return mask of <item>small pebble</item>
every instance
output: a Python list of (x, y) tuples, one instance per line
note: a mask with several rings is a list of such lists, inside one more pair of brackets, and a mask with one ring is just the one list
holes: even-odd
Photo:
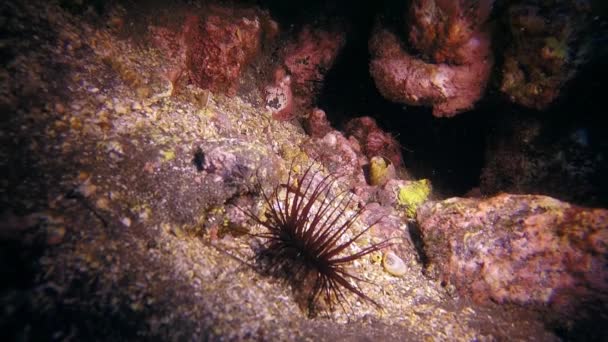
[(123, 103), (118, 101), (114, 103), (114, 109), (117, 114), (123, 115), (128, 113), (128, 107)]
[(46, 240), (47, 245), (56, 245), (62, 242), (65, 235), (66, 231), (65, 227), (61, 226), (60, 227), (52, 228), (47, 231), (47, 235)]
[(122, 224), (126, 226), (126, 227), (130, 227), (131, 223), (131, 222), (130, 218), (126, 217), (125, 217), (120, 220)]
[(65, 106), (61, 103), (57, 102), (56, 104), (55, 102), (55, 111), (59, 114), (64, 114), (65, 112)]
[(336, 138), (335, 134), (326, 134), (323, 138), (323, 142), (327, 145), (331, 147), (335, 146), (337, 143), (337, 136)]
[(407, 272), (407, 268), (403, 260), (393, 253), (394, 252), (388, 251), (390, 252), (385, 253), (383, 259), (383, 266), (387, 272), (394, 276), (398, 277), (402, 276)]
[(79, 186), (78, 190), (84, 197), (88, 197), (95, 193), (97, 189), (95, 185), (90, 182), (90, 179), (87, 179), (86, 181)]
[(96, 204), (97, 208), (105, 210), (108, 210), (109, 208), (109, 201), (104, 197), (97, 199)]
[(150, 210), (147, 208), (146, 208), (139, 212), (138, 216), (140, 221), (147, 221), (149, 219), (150, 215)]
[(137, 95), (141, 98), (145, 98), (149, 97), (151, 91), (148, 87), (144, 86), (137, 88), (136, 91)]

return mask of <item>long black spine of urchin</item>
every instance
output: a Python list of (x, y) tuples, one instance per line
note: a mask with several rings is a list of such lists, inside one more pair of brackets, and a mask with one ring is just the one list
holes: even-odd
[[(343, 265), (386, 247), (390, 244), (388, 240), (373, 244), (351, 255), (341, 256), (344, 251), (380, 220), (373, 223), (347, 241), (339, 244), (340, 240), (362, 213), (364, 208), (360, 208), (353, 214), (346, 218), (345, 210), (352, 204), (353, 195), (346, 190), (334, 195), (330, 194), (337, 179), (331, 175), (323, 176), (316, 185), (312, 182), (320, 171), (312, 171), (312, 163), (299, 178), (294, 174), (293, 168), (289, 171), (287, 182), (276, 187), (270, 195), (261, 192), (268, 210), (265, 221), (251, 212), (245, 212), (251, 219), (265, 228), (266, 232), (255, 235), (266, 240), (262, 255), (271, 258), (267, 271), (276, 275), (298, 283), (310, 272), (316, 277), (315, 285), (309, 294), (309, 301), (313, 305), (321, 295), (331, 307), (335, 298), (345, 302), (343, 288), (378, 306), (379, 305), (359, 289), (349, 282), (348, 278), (360, 281), (364, 280), (346, 271)], [(289, 267), (293, 268), (288, 276), (284, 271)], [(289, 263), (295, 261), (296, 267)], [(280, 192), (284, 188), (284, 197)]]

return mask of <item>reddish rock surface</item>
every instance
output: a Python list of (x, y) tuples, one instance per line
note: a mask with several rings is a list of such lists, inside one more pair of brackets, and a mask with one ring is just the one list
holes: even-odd
[(303, 145), (303, 149), (308, 156), (324, 165), (334, 175), (340, 177), (345, 176), (350, 177), (349, 181), (353, 186), (356, 184), (365, 184), (365, 180), (359, 160), (359, 154), (353, 148), (349, 140), (344, 137), (339, 131), (331, 131), (325, 135), (322, 139), (318, 139), (312, 140), (308, 143)]
[(482, 26), (491, 10), (491, 1), (482, 1), (469, 4), (470, 1), (444, 1), (420, 0), (413, 1), (409, 15), (409, 52), (404, 49), (398, 36), (388, 30), (380, 27), (372, 34), (369, 45), (371, 55), (370, 72), (380, 93), (390, 101), (415, 105), (432, 106), (434, 115), (440, 117), (449, 117), (472, 108), (477, 100), (483, 95), (493, 64), (489, 36)]
[(601, 311), (605, 312), (608, 301), (608, 210), (576, 207), (546, 196), (504, 194), (484, 200), (455, 198), (439, 202), (429, 202), (418, 210), (417, 217), (431, 267), (442, 280), (455, 286), (461, 294), (471, 297), (481, 302), (513, 303), (541, 308), (548, 307), (558, 313), (581, 316), (585, 313)]
[(479, 28), (487, 19), (492, 9), (492, 0), (414, 0), (409, 10), (408, 21), (409, 42), (413, 48), (427, 59), (439, 63), (444, 63), (460, 65), (473, 63), (488, 54), (488, 40), (484, 37), (483, 45), (473, 44), (472, 38), (480, 35)]
[(370, 117), (361, 117), (350, 120), (347, 124), (345, 131), (348, 136), (355, 139), (358, 143), (366, 157), (370, 159), (375, 156), (381, 156), (390, 160), (395, 167), (403, 166), (403, 161), (401, 153), (401, 148), (397, 140), (388, 133), (384, 131), (379, 127), (374, 119)]
[(188, 36), (192, 34), (199, 24), (199, 17), (192, 15), (188, 15), (184, 21), (184, 23), (179, 31), (175, 31), (165, 27), (155, 26), (148, 27), (151, 42), (156, 47), (160, 49), (167, 59), (167, 64), (165, 67), (165, 74), (174, 85), (178, 84), (180, 81), (189, 79), (187, 68), (188, 48), (187, 41), (189, 40)]
[(292, 78), (292, 86), (298, 108), (306, 108), (312, 104), (317, 93), (321, 89), (326, 72), (332, 67), (337, 56), (345, 42), (345, 34), (341, 29), (328, 30), (313, 28), (310, 26), (304, 26), (298, 35), (297, 39), (287, 44), (282, 52), (284, 66)]
[(586, 54), (590, 48), (589, 35), (590, 12), (591, 6), (589, 1), (564, 1), (554, 2), (524, 1), (511, 6), (506, 13), (510, 45), (504, 50), (504, 63), (502, 67), (502, 83), (500, 89), (514, 102), (530, 108), (543, 109), (552, 103), (559, 95), (561, 89), (567, 81), (575, 75), (579, 66), (584, 62)]
[(314, 108), (310, 114), (306, 119), (304, 123), (305, 128), (307, 133), (313, 137), (320, 138), (324, 137), (328, 133), (333, 130), (331, 124), (327, 118), (326, 114), (323, 110), (318, 108)]
[(262, 31), (259, 18), (254, 12), (248, 13), (234, 13), (237, 11), (227, 10), (214, 14), (208, 15), (204, 22), (199, 25), (199, 31), (194, 35), (190, 44), (191, 49), (188, 60), (188, 67), (192, 74), (192, 81), (200, 87), (222, 92), (226, 91), (230, 94), (235, 94), (238, 86), (238, 78), (244, 68), (258, 52)]
[(166, 72), (169, 78), (174, 84), (183, 79), (202, 88), (231, 95), (237, 94), (239, 76), (259, 51), (261, 42), (264, 37), (276, 35), (276, 26), (267, 13), (255, 8), (246, 9), (227, 7), (211, 6), (203, 16), (193, 15), (187, 15), (180, 32), (173, 31), (167, 28), (151, 26), (149, 30), (152, 42), (164, 52), (170, 62)]
[(292, 81), (291, 76), (287, 75), (284, 69), (279, 68), (275, 70), (274, 79), (274, 83), (265, 88), (266, 98), (265, 97), (266, 104), (266, 108), (272, 112), (273, 118), (282, 121), (292, 119), (294, 116), (294, 110), (292, 88)]
[[(345, 34), (339, 30), (331, 30), (314, 29), (307, 25), (302, 28), (296, 39), (288, 39), (285, 47), (279, 50), (281, 62), (275, 71), (272, 83), (265, 88), (265, 96), (266, 107), (273, 113), (273, 117), (278, 120), (289, 120), (299, 116), (305, 116), (307, 111), (312, 110), (315, 97), (322, 86), (325, 74), (332, 66), (345, 41)], [(322, 137), (321, 132), (315, 132), (315, 136)], [(326, 134), (332, 128), (323, 130)], [(322, 123), (318, 119), (316, 123)]]

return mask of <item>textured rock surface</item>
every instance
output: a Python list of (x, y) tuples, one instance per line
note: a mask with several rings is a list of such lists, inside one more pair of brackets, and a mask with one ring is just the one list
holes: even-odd
[[(439, 64), (429, 63), (415, 57), (401, 49), (397, 37), (393, 34), (385, 30), (380, 30), (373, 35), (370, 42), (370, 48), (373, 58), (370, 64), (370, 71), (378, 89), (383, 96), (389, 100), (412, 105), (424, 105), (433, 107), (433, 116), (452, 116), (472, 108), (475, 102), (480, 99), (484, 91), (491, 69), (492, 64), (487, 58), (480, 59), (476, 63), (463, 66), (452, 66), (445, 64)], [(481, 44), (479, 41), (473, 44)]]
[(243, 71), (260, 50), (262, 39), (267, 36), (273, 35), (271, 21), (268, 14), (256, 8), (241, 8), (225, 6), (210, 6), (201, 14), (187, 14), (180, 31), (173, 31), (167, 27), (149, 26), (151, 41), (164, 52), (168, 59), (167, 74), (170, 80), (175, 83), (182, 80), (188, 83), (192, 83), (204, 89), (235, 95), (238, 88), (238, 81)]
[(427, 255), (441, 279), (455, 286), (461, 294), (472, 297), (480, 302), (514, 303), (527, 306), (548, 307), (555, 312), (563, 314), (576, 314), (582, 317), (593, 312), (606, 312), (608, 281), (608, 211), (601, 209), (588, 209), (573, 206), (546, 196), (504, 194), (484, 200), (452, 198), (444, 201), (427, 203), (419, 209), (417, 218), (424, 241)]
[(275, 70), (274, 77), (274, 83), (265, 88), (266, 98), (265, 97), (266, 105), (266, 109), (270, 110), (274, 118), (282, 121), (292, 119), (295, 115), (294, 110), (292, 86), (291, 76), (287, 75), (283, 68), (279, 68)]
[(333, 129), (330, 122), (327, 118), (325, 111), (319, 108), (314, 108), (311, 112), (306, 118), (304, 123), (304, 127), (307, 133), (313, 137), (320, 138), (324, 137), (328, 133)]
[(370, 159), (376, 156), (381, 156), (390, 160), (395, 167), (399, 167), (403, 165), (403, 160), (401, 152), (401, 148), (397, 140), (391, 134), (386, 132), (381, 129), (373, 118), (369, 117), (361, 117), (352, 119), (346, 124), (345, 131), (348, 136), (356, 140), (361, 148), (361, 150), (366, 157)]
[(188, 66), (192, 74), (193, 82), (202, 88), (207, 88), (217, 91), (226, 91), (233, 96), (236, 92), (239, 77), (247, 64), (258, 52), (262, 35), (262, 27), (259, 16), (253, 11), (243, 13), (230, 9), (218, 8), (216, 13), (209, 14), (199, 26), (200, 31), (192, 39), (188, 62)]
[(357, 183), (364, 183), (365, 181), (360, 163), (360, 156), (353, 148), (349, 140), (345, 138), (343, 134), (337, 131), (332, 131), (324, 135), (323, 139), (317, 139), (302, 146), (303, 150), (313, 159), (321, 163), (335, 174), (341, 176), (348, 176), (350, 181), (353, 185)]
[(486, 21), (492, 9), (493, 0), (413, 0), (409, 10), (406, 30), (409, 34), (409, 44), (426, 58), (438, 63), (444, 63), (460, 65), (474, 63), (477, 59), (487, 57), (489, 45), (488, 37), (480, 37), (480, 28)]
[(297, 101), (297, 106), (305, 109), (312, 104), (316, 95), (322, 86), (325, 75), (332, 66), (338, 54), (342, 48), (345, 42), (345, 33), (338, 28), (331, 30), (315, 28), (307, 25), (302, 28), (297, 37), (297, 39), (287, 44), (282, 52), (283, 58), (283, 64), (288, 72), (292, 77), (292, 88)]
[[(361, 170), (362, 150), (354, 137), (348, 139), (333, 130), (322, 139), (306, 137), (297, 121), (275, 121), (260, 99), (264, 80), (251, 76), (247, 69), (236, 96), (205, 92), (190, 83), (175, 92), (175, 83), (190, 82), (184, 50), (174, 50), (175, 65), (162, 46), (148, 46), (141, 34), (163, 13), (192, 13), (192, 27), (204, 25), (193, 2), (156, 2), (148, 15), (138, 6), (124, 8), (115, 2), (105, 3), (106, 9), (97, 11), (86, 1), (32, 1), (5, 1), (0, 6), (0, 25), (7, 38), (4, 68), (0, 69), (0, 103), (7, 115), (3, 120), (0, 168), (7, 179), (0, 181), (0, 266), (3, 284), (0, 288), (0, 327), (7, 340), (257, 340), (414, 340), (556, 340), (555, 334), (530, 310), (503, 305), (483, 306), (452, 296), (439, 283), (423, 274), (423, 262), (408, 238), (410, 225), (394, 207), (371, 203), (353, 229), (361, 229), (379, 216), (386, 218), (351, 245), (354, 253), (385, 237), (397, 239), (391, 249), (404, 263), (403, 276), (396, 278), (383, 270), (381, 253), (349, 264), (348, 272), (361, 278), (360, 289), (382, 306), (382, 310), (346, 294), (343, 308), (310, 318), (297, 306), (292, 289), (261, 273), (255, 258), (259, 240), (260, 227), (245, 219), (237, 205), (263, 213), (262, 194), (284, 184), (288, 169), (310, 161), (307, 145), (321, 150), (323, 175), (353, 172), (335, 180), (336, 190), (353, 191), (350, 181), (364, 183)], [(225, 17), (229, 27), (250, 15), (235, 11), (235, 17)], [(359, 197), (360, 206), (345, 206), (348, 213), (359, 210), (366, 201)], [(182, 45), (180, 37), (165, 38)], [(176, 32), (181, 32), (183, 22), (178, 20)], [(66, 10), (74, 2), (80, 10)], [(162, 70), (167, 63), (178, 68)], [(224, 16), (222, 11), (204, 14)]]
[(472, 13), (466, 11), (466, 1), (456, 2), (421, 0), (412, 2), (409, 25), (411, 25), (409, 36), (410, 45), (402, 46), (401, 41), (397, 35), (382, 27), (377, 28), (370, 39), (369, 47), (372, 58), (370, 65), (370, 72), (380, 93), (388, 100), (405, 104), (431, 106), (435, 116), (452, 116), (472, 108), (474, 104), (483, 94), (493, 65), (489, 34), (480, 28), (487, 16), (491, 7), (488, 1), (477, 2)]
[(559, 96), (561, 88), (576, 74), (577, 70), (584, 61), (590, 48), (589, 26), (591, 17), (591, 6), (589, 1), (552, 1), (542, 2), (527, 0), (511, 5), (505, 15), (511, 44), (504, 50), (504, 63), (502, 67), (502, 83), (500, 89), (514, 102), (530, 108), (543, 109), (549, 105)]

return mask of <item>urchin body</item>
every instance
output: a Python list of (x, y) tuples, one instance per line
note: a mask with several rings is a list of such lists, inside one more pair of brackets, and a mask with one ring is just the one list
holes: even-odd
[(345, 190), (333, 196), (332, 189), (336, 180), (330, 176), (320, 177), (320, 172), (312, 172), (312, 165), (298, 178), (290, 171), (287, 183), (279, 185), (270, 195), (262, 194), (268, 210), (265, 215), (265, 219), (261, 219), (252, 213), (248, 213), (249, 217), (265, 228), (265, 232), (257, 235), (265, 240), (263, 249), (259, 256), (265, 261), (264, 271), (290, 283), (300, 298), (305, 300), (309, 309), (313, 309), (319, 304), (325, 304), (332, 308), (336, 302), (341, 304), (346, 301), (344, 290), (353, 293), (359, 297), (372, 303), (378, 305), (350, 281), (362, 279), (346, 271), (345, 266), (355, 260), (388, 246), (388, 241), (371, 245), (353, 254), (345, 254), (357, 239), (371, 228), (373, 224), (348, 238), (348, 232), (361, 214), (363, 207), (348, 215), (346, 210), (353, 202), (352, 194)]

